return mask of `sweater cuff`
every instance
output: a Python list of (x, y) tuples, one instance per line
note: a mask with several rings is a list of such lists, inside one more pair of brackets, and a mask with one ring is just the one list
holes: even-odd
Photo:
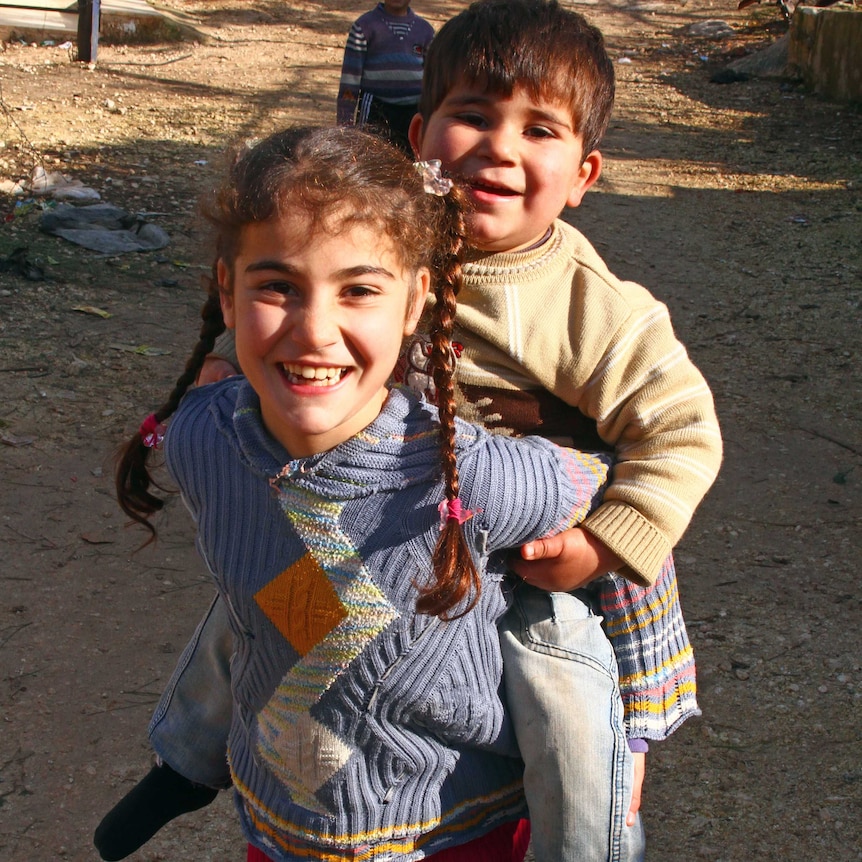
[(632, 753), (641, 753), (646, 754), (649, 750), (649, 745), (646, 739), (640, 738), (631, 738), (627, 740), (629, 749)]
[(671, 545), (663, 535), (635, 509), (628, 505), (617, 501), (605, 503), (587, 517), (581, 526), (601, 541), (626, 564), (618, 570), (619, 574), (641, 586), (651, 586), (656, 580), (663, 564), (671, 552)]

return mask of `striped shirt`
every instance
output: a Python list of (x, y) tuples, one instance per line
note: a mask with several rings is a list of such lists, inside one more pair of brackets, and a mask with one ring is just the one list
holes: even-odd
[(385, 103), (404, 106), (417, 105), (421, 91), (425, 52), (433, 37), (433, 28), (428, 22), (409, 9), (405, 16), (387, 15), (381, 2), (376, 8), (358, 18), (351, 28), (345, 48), (338, 96), (337, 115), (338, 123), (343, 125), (351, 123), (361, 95), (369, 95)]

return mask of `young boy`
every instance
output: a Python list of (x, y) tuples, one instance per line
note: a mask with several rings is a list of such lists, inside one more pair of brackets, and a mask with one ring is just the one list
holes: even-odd
[[(599, 32), (552, 0), (481, 0), (443, 26), (429, 49), (419, 115), (411, 123), (410, 140), (421, 159), (437, 158), (470, 189), (474, 209), (468, 225), (475, 258), (465, 266), (456, 334), (460, 352), (457, 378), (464, 415), (508, 433), (538, 433), (568, 442), (614, 448), (618, 464), (602, 505), (579, 530), (524, 548), (524, 557), (547, 555), (552, 560), (513, 563), (523, 578), (501, 631), (507, 698), (526, 765), (525, 782), (537, 862), (642, 859), (643, 837), (637, 812), (646, 738), (663, 739), (696, 711), (693, 658), (680, 613), (673, 566), (666, 558), (719, 469), (721, 443), (709, 388), (673, 334), (666, 308), (637, 285), (617, 280), (580, 233), (557, 218), (565, 206), (576, 206), (600, 174), (602, 159), (597, 149), (613, 103), (613, 71)], [(215, 605), (185, 652), (150, 727), (157, 753), (193, 781), (217, 787), (225, 779), (224, 744), (231, 715), (218, 707), (213, 673), (205, 669), (209, 655), (231, 651), (222, 609)], [(110, 830), (145, 815), (155, 790), (183, 779), (159, 766), (118, 805)], [(423, 345), (414, 343), (407, 352), (403, 377), (412, 385), (425, 388)], [(173, 815), (205, 803), (208, 790), (187, 784)], [(616, 665), (627, 713), (624, 726)]]
[(356, 20), (350, 30), (345, 48), (337, 104), (337, 121), (339, 125), (355, 124), (379, 131), (393, 143), (409, 153), (407, 133), (411, 119), (415, 114), (421, 90), (424, 57), (434, 33), (431, 24), (410, 10), (410, 0), (383, 0), (373, 9)]

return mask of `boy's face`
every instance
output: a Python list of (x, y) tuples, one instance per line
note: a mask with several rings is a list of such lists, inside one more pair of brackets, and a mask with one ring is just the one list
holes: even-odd
[(584, 155), (581, 135), (574, 129), (570, 107), (551, 101), (534, 101), (523, 88), (515, 88), (510, 98), (486, 91), (479, 85), (457, 84), (426, 121), (418, 114), (410, 126), (410, 142), (420, 159), (440, 159), (445, 169), (462, 180), (474, 206), (469, 218), (470, 244), (487, 252), (513, 251), (527, 247), (541, 239), (565, 206), (576, 207), (601, 171), (601, 155), (597, 151)]
[(384, 0), (384, 10), (391, 15), (406, 15), (410, 4), (410, 0)]

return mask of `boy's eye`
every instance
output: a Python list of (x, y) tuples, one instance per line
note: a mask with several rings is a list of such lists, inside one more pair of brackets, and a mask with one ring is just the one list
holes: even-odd
[(456, 115), (456, 117), (460, 122), (473, 127), (480, 128), (486, 124), (485, 118), (481, 114), (469, 112), (463, 112)]
[(540, 138), (549, 138), (555, 136), (551, 129), (543, 126), (534, 126), (527, 129), (526, 133), (529, 137)]

